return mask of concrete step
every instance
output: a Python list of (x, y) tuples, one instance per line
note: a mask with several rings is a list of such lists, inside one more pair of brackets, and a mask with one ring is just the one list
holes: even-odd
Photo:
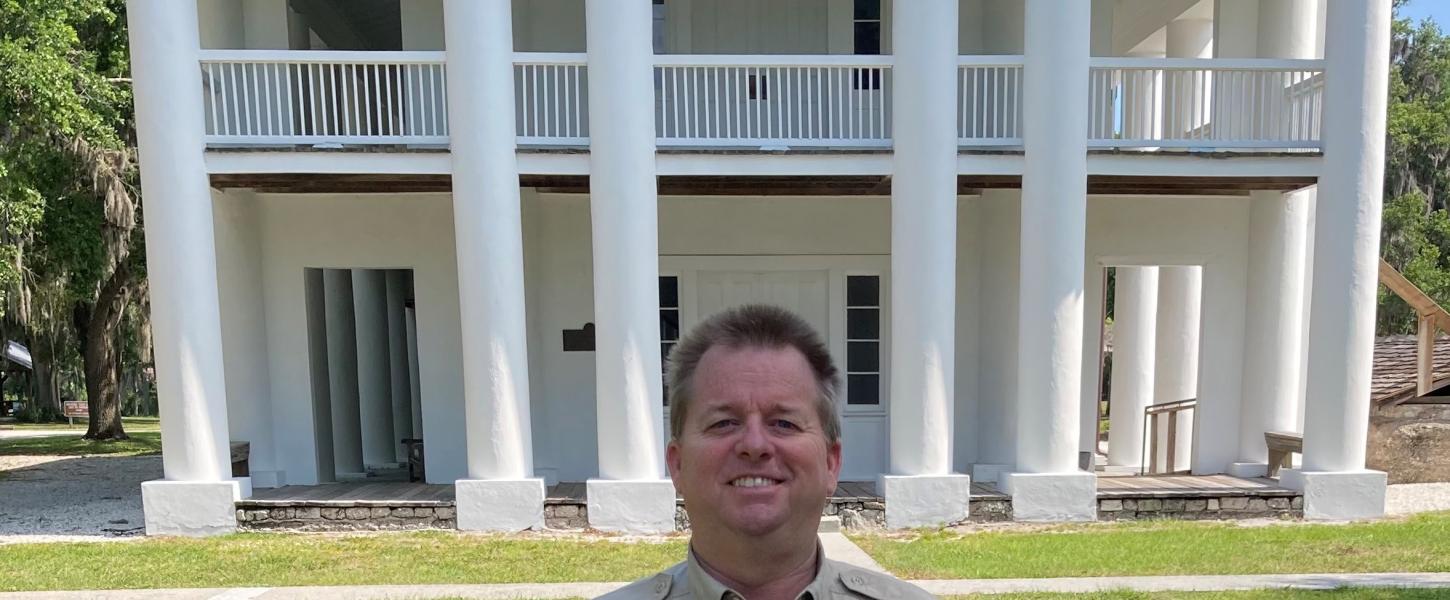
[(841, 530), (841, 524), (839, 516), (822, 516), (818, 529), (818, 533), (839, 533)]

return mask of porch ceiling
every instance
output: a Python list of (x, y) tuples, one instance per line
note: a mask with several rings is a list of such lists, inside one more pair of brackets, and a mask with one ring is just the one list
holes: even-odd
[[(825, 196), (890, 195), (891, 176), (813, 176), (662, 176), (657, 179), (660, 195), (752, 196), (773, 195), (796, 196)], [(221, 173), (210, 175), (211, 186), (218, 189), (250, 188), (262, 193), (445, 193), (451, 191), (451, 177), (446, 174), (409, 174)], [(1290, 191), (1316, 184), (1316, 178), (1307, 176), (1195, 177), (1116, 175), (1088, 175), (1088, 193), (1100, 195), (1170, 195), (1243, 196), (1254, 190)], [(588, 193), (589, 177), (580, 175), (520, 175), (520, 185), (552, 193)], [(1021, 177), (1014, 175), (964, 175), (958, 177), (958, 194), (971, 195), (986, 189), (1015, 189), (1021, 187)]]

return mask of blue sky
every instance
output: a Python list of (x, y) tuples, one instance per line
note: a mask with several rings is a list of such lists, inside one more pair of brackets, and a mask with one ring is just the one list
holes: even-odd
[(1450, 23), (1450, 0), (1412, 0), (1398, 12), (1401, 16), (1410, 18), (1416, 22), (1426, 17), (1432, 17), (1444, 31)]

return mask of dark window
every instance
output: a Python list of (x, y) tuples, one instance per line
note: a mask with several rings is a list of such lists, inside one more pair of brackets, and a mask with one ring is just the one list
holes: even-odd
[(854, 54), (861, 55), (881, 55), (881, 21), (855, 21), (854, 26)]
[(880, 405), (881, 368), (881, 339), (880, 276), (847, 276), (847, 324), (846, 389), (847, 403), (851, 405)]
[(681, 336), (680, 325), (679, 290), (678, 276), (659, 276), (660, 315), (660, 331), (662, 364), (666, 379), (662, 381), (663, 391), (663, 402), (667, 407), (669, 392), (667, 382), (668, 363), (669, 355)]
[(853, 18), (857, 20), (875, 20), (879, 21), (881, 18), (881, 4), (880, 0), (855, 0)]
[(847, 338), (852, 339), (879, 339), (879, 309), (871, 308), (864, 308), (858, 309), (854, 308), (847, 311)]
[(847, 305), (854, 307), (875, 307), (879, 305), (879, 277), (871, 276), (848, 276), (847, 281)]
[(848, 394), (847, 403), (853, 405), (880, 405), (880, 380), (878, 374), (850, 374), (848, 378)]

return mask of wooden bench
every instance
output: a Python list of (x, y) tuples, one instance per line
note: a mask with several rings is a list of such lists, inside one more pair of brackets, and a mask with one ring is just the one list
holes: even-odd
[(229, 442), (230, 455), (231, 473), (232, 477), (249, 477), (249, 452), (250, 446), (249, 442), (243, 441)]
[(1303, 434), (1288, 432), (1267, 431), (1264, 436), (1268, 450), (1268, 458), (1267, 477), (1275, 477), (1281, 467), (1292, 468), (1291, 458), (1293, 453), (1302, 453), (1303, 447)]

